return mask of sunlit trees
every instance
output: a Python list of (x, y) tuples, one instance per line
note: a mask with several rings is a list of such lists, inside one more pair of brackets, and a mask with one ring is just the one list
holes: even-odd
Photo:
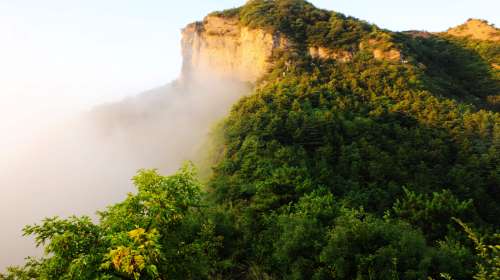
[(212, 224), (200, 217), (195, 217), (201, 206), (201, 188), (195, 177), (192, 165), (186, 165), (176, 174), (169, 176), (162, 176), (153, 170), (141, 170), (133, 180), (138, 189), (136, 194), (131, 194), (122, 202), (112, 206), (100, 214), (100, 223), (93, 223), (89, 217), (49, 218), (36, 225), (28, 226), (24, 229), (25, 235), (34, 235), (37, 244), (45, 248), (45, 256), (40, 259), (32, 259), (23, 268), (11, 268), (4, 278), (11, 279), (158, 279), (186, 277), (191, 278), (207, 277), (212, 271), (214, 252), (220, 244), (220, 238), (215, 236)]

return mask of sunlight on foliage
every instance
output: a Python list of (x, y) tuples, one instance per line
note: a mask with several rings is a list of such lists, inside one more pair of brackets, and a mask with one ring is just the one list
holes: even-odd
[(146, 270), (147, 275), (153, 278), (157, 278), (158, 276), (157, 266), (161, 252), (161, 246), (158, 244), (160, 235), (157, 230), (154, 229), (147, 232), (142, 228), (138, 228), (129, 232), (128, 231), (129, 243), (125, 245), (120, 245), (110, 251), (106, 256), (107, 261), (101, 265), (101, 269), (110, 269), (111, 265), (118, 273), (123, 273), (126, 275), (135, 279), (139, 279), (143, 271)]

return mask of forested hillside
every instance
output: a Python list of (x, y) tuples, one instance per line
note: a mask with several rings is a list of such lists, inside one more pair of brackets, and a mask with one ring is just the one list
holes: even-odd
[[(292, 43), (273, 54), (269, 72), (256, 83), (253, 92), (236, 103), (228, 116), (215, 127), (206, 148), (207, 159), (199, 169), (211, 171), (199, 180), (191, 163), (172, 176), (161, 176), (156, 171), (143, 170), (133, 179), (139, 192), (100, 213), (100, 223), (94, 223), (87, 217), (51, 218), (25, 229), (26, 235), (33, 235), (48, 254), (40, 259), (30, 259), (25, 267), (11, 268), (1, 279), (432, 279), (500, 279), (500, 113), (500, 44), (496, 37), (477, 39), (468, 32), (431, 33), (414, 31), (396, 33), (339, 13), (319, 9), (302, 0), (254, 0), (239, 8), (213, 13), (217, 17), (237, 19), (242, 26), (284, 34)], [(484, 28), (498, 32), (496, 28), (482, 22)]]

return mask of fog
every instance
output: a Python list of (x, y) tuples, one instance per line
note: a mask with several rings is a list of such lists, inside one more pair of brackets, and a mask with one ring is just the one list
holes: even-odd
[(156, 168), (165, 173), (174, 171), (185, 161), (195, 157), (211, 126), (228, 112), (231, 105), (249, 90), (247, 86), (240, 83), (206, 78), (187, 81), (177, 81), (160, 88), (131, 97), (119, 102), (100, 105), (88, 111), (44, 121), (43, 114), (28, 123), (12, 116), (5, 118), (0, 144), (0, 222), (2, 226), (0, 233), (0, 272), (8, 265), (22, 264), (24, 257), (40, 253), (34, 246), (32, 239), (21, 236), (23, 226), (37, 222), (48, 216), (91, 215), (108, 205), (123, 200), (128, 192), (135, 191), (130, 180), (139, 168)]

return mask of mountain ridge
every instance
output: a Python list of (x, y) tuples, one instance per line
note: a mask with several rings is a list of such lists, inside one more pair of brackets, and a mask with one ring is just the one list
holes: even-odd
[(455, 27), (449, 28), (446, 33), (454, 36), (463, 37), (470, 37), (474, 39), (497, 42), (500, 41), (500, 30), (493, 25), (488, 23), (488, 21), (480, 19), (474, 19), (470, 18), (464, 23)]
[[(272, 54), (280, 50), (300, 49), (294, 37), (270, 23), (259, 23), (259, 18), (252, 19), (252, 7), (264, 3), (264, 8), (268, 9), (269, 2), (263, 1), (250, 1), (242, 7), (209, 14), (203, 21), (190, 24), (183, 31), (183, 55), (185, 59), (183, 69), (192, 69), (200, 68), (200, 72), (206, 71), (221, 72), (222, 75), (230, 76), (250, 82), (254, 82), (265, 75), (270, 69), (272, 62)], [(322, 10), (318, 10), (320, 22), (315, 24), (320, 28), (324, 28), (324, 22), (331, 21), (335, 18), (339, 19), (338, 28), (355, 28), (360, 38), (347, 38), (340, 32), (338, 36), (333, 35), (332, 39), (325, 39), (331, 31), (326, 30), (319, 40), (315, 38), (320, 34), (313, 34), (304, 39), (304, 52), (313, 58), (330, 59), (340, 62), (347, 62), (352, 60), (355, 52), (368, 50), (375, 59), (406, 63), (410, 62), (404, 53), (404, 46), (398, 45), (395, 38), (407, 33), (412, 38), (426, 39), (452, 37), (494, 42), (498, 39), (498, 29), (483, 20), (471, 19), (459, 26), (450, 28), (444, 32), (431, 33), (419, 31), (391, 32), (352, 17), (347, 17), (339, 13)], [(246, 37), (253, 32), (253, 38), (241, 39), (230, 41), (228, 37)], [(500, 62), (491, 60), (490, 67), (498, 69)], [(193, 42), (193, 38), (198, 38), (197, 43)], [(302, 20), (299, 15), (298, 21)]]

